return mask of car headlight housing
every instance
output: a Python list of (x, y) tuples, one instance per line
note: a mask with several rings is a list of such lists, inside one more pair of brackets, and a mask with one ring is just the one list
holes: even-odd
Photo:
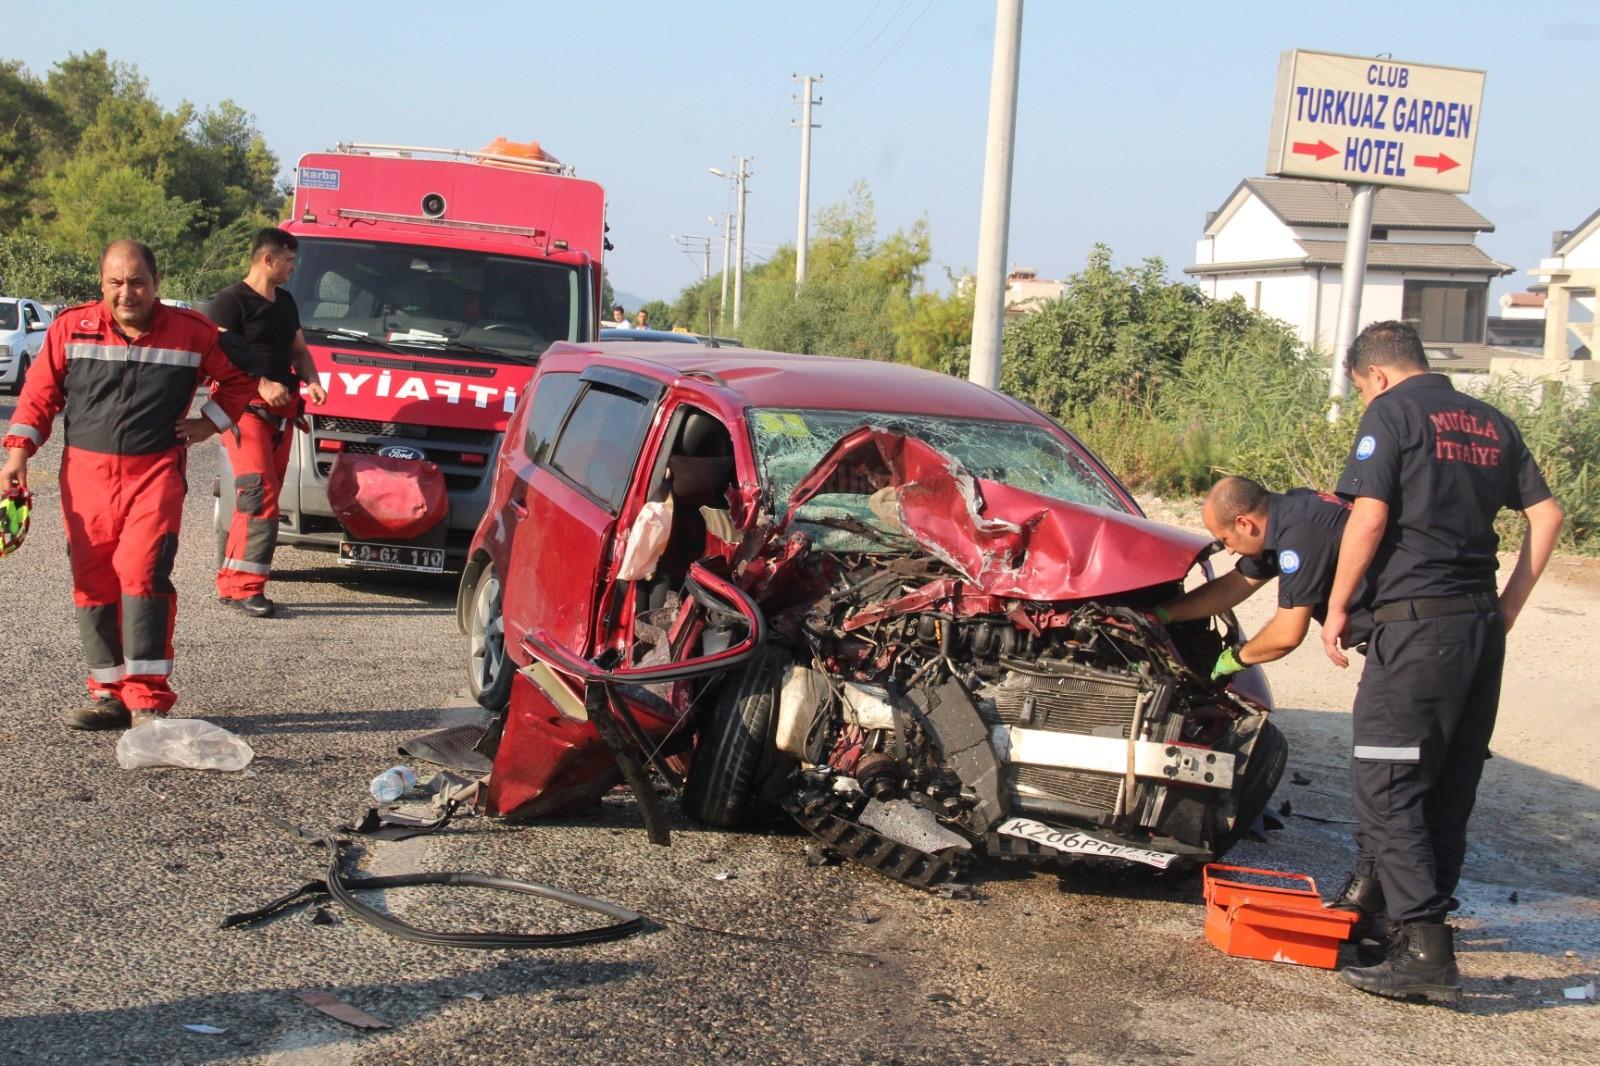
[(0, 359), (6, 359), (10, 357), (11, 353), (11, 346), (6, 344), (0, 344)]

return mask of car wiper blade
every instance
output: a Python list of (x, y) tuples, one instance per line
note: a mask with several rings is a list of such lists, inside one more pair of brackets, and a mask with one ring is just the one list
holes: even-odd
[(301, 326), (304, 333), (326, 339), (333, 339), (367, 345), (399, 354), (406, 354), (404, 350), (382, 339), (360, 331), (348, 329), (334, 329), (312, 326)]
[(538, 353), (531, 351), (514, 351), (451, 339), (440, 342), (426, 341), (425, 346), (456, 352), (463, 352), (521, 361), (525, 360), (532, 361), (537, 359)]

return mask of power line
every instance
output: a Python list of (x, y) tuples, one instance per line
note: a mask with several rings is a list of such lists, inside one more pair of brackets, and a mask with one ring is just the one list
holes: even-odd
[(900, 4), (873, 36), (845, 65), (839, 72), (841, 75), (846, 72), (863, 58), (872, 47), (899, 18), (902, 13), (909, 7), (913, 0), (901, 0)]
[(821, 62), (818, 66), (819, 69), (824, 68), (837, 56), (842, 52), (845, 47), (867, 24), (874, 16), (885, 0), (876, 0), (867, 14), (849, 35), (839, 41), (835, 47)]
[(833, 102), (837, 104), (846, 98), (857, 88), (870, 78), (873, 73), (897, 50), (940, 4), (943, 0), (928, 0), (921, 12), (914, 18), (905, 31), (861, 77), (836, 97)]

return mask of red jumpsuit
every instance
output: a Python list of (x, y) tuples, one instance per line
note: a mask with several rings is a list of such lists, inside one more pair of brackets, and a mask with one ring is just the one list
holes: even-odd
[(62, 498), (79, 632), (89, 666), (88, 687), (96, 697), (117, 697), (131, 710), (166, 712), (177, 700), (168, 682), (172, 667), (176, 596), (171, 579), (186, 489), (186, 451), (175, 434), (198, 388), (208, 376), (220, 386), (202, 411), (220, 429), (229, 431), (256, 393), (256, 381), (232, 365), (219, 346), (217, 328), (201, 314), (157, 304), (145, 333), (131, 343), (116, 326), (110, 309), (98, 302), (65, 309), (55, 319), (25, 385), (2, 444), (26, 449), (30, 458), (49, 437), (55, 416), (64, 411), (65, 445), (60, 466)]
[(292, 447), (299, 405), (298, 400), (276, 413), (258, 404), (238, 421), (239, 439), (225, 434), (221, 439), (234, 475), (235, 505), (225, 544), (223, 562), (215, 580), (219, 597), (226, 599), (248, 599), (264, 592), (270, 575), (279, 524), (279, 499)]

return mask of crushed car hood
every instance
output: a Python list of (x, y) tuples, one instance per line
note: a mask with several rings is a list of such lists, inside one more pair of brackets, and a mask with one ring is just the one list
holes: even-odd
[(1101, 598), (1184, 578), (1213, 542), (1208, 538), (1107, 509), (1055, 499), (971, 474), (953, 459), (919, 439), (864, 425), (842, 438), (796, 486), (789, 500), (789, 519), (804, 503), (825, 492), (859, 492), (864, 482), (882, 494), (892, 489), (894, 513), (903, 531), (928, 552), (954, 568), (978, 590), (990, 596), (1043, 601)]

